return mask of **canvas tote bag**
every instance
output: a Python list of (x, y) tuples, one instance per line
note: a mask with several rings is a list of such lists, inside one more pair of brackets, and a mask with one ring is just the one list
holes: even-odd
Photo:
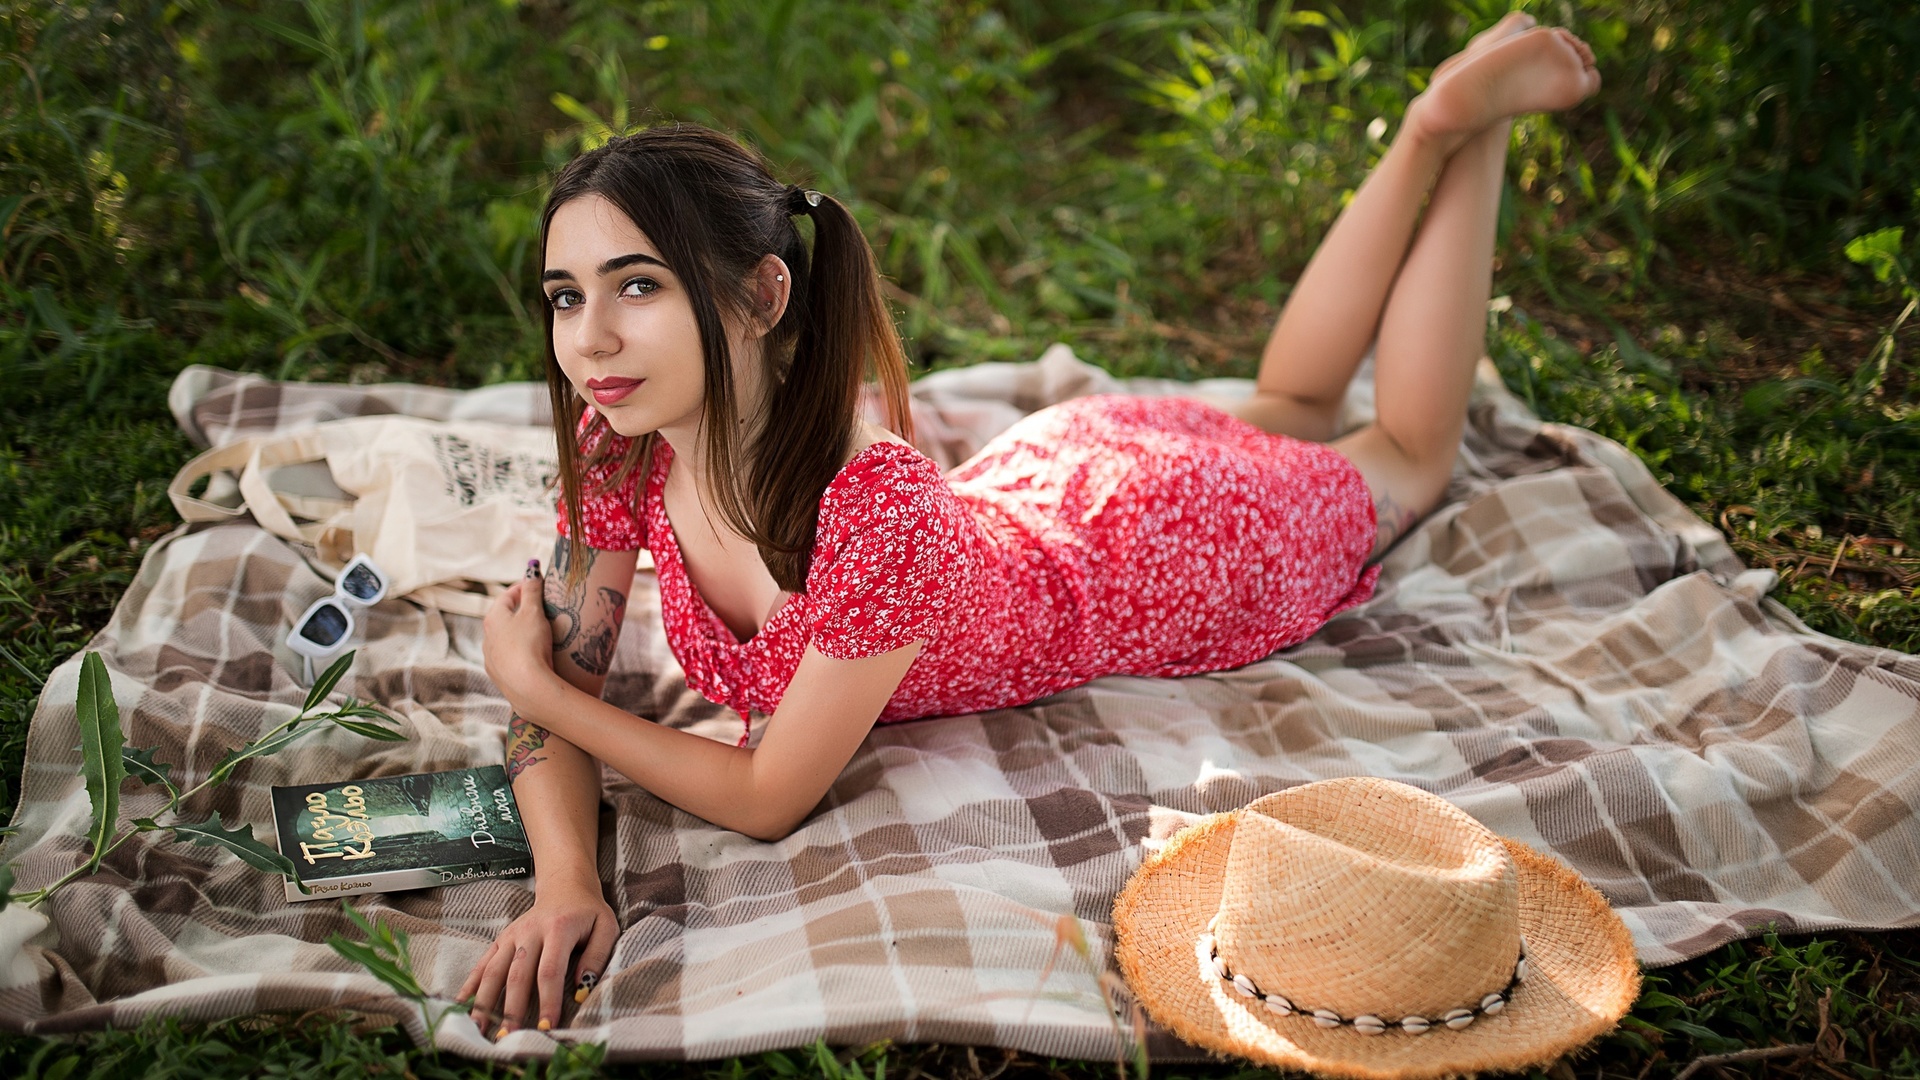
[[(365, 553), (390, 576), (390, 593), (452, 613), (483, 616), (492, 596), (522, 577), (528, 559), (550, 551), (554, 536), (558, 468), (552, 428), (469, 421), (443, 422), (391, 414), (326, 421), (295, 432), (246, 438), (208, 450), (183, 466), (169, 487), (169, 497), (186, 522), (226, 521), (250, 513), (259, 526), (308, 550), (318, 563), (337, 572), (356, 554)], [(208, 490), (196, 497), (191, 490), (204, 477)]]

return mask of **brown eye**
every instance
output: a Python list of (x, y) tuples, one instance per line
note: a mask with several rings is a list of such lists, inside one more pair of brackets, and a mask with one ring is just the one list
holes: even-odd
[(550, 307), (556, 311), (568, 310), (578, 305), (582, 300), (577, 290), (569, 289), (559, 289), (548, 295), (547, 300)]
[(622, 285), (620, 295), (624, 297), (636, 297), (648, 295), (660, 289), (660, 284), (653, 279), (645, 277), (637, 277), (627, 281)]

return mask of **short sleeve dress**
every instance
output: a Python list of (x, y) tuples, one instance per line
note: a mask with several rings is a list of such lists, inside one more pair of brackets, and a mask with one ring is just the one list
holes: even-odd
[(842, 660), (873, 656), (922, 640), (926, 643), (879, 718), (882, 723), (1016, 706), (1112, 673), (1172, 677), (1239, 667), (1308, 637), (1335, 614), (1369, 598), (1379, 571), (1364, 565), (1375, 536), (1374, 508), (1364, 481), (1350, 461), (1328, 446), (1269, 434), (1213, 407), (1188, 399), (1104, 395), (1076, 399), (1033, 413), (947, 475), (909, 445), (882, 441), (857, 452), (823, 491), (806, 591), (789, 598), (754, 637), (742, 642), (707, 605), (689, 579), (661, 495), (674, 456), (665, 441), (625, 485), (583, 504), (583, 541), (604, 551), (649, 547), (656, 563), (664, 632), (693, 689), (743, 716), (773, 713), (808, 645)]

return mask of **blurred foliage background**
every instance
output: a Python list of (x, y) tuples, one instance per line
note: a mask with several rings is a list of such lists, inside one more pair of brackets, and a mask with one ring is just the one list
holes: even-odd
[(546, 176), (578, 150), (630, 125), (679, 118), (730, 129), (764, 149), (793, 180), (830, 191), (855, 208), (882, 260), (913, 359), (923, 367), (1032, 356), (1054, 339), (1123, 374), (1248, 375), (1292, 279), (1437, 62), (1513, 5), (1585, 35), (1607, 80), (1599, 97), (1567, 115), (1523, 119), (1514, 134), (1489, 349), (1510, 385), (1547, 418), (1588, 426), (1626, 443), (1751, 562), (1782, 572), (1777, 597), (1819, 630), (1906, 651), (1920, 650), (1920, 394), (1911, 346), (1920, 163), (1920, 15), (1911, 0), (1364, 0), (1306, 3), (980, 0), (644, 0), (277, 0), (59, 3), (5, 0), (0, 19), (0, 773), (9, 814), (40, 680), (103, 623), (146, 546), (176, 524), (163, 487), (190, 452), (163, 406), (171, 374), (196, 361), (293, 378), (474, 384), (539, 376), (536, 222)]

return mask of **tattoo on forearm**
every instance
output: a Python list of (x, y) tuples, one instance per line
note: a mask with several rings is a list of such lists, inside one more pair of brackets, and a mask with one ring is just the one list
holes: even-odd
[(1375, 498), (1377, 525), (1377, 536), (1374, 552), (1379, 555), (1394, 543), (1419, 519), (1420, 515), (1410, 508), (1402, 505), (1389, 492), (1383, 492)]
[(543, 748), (548, 735), (546, 730), (514, 713), (510, 719), (505, 771), (510, 782), (527, 769), (547, 759), (546, 755), (536, 753)]

